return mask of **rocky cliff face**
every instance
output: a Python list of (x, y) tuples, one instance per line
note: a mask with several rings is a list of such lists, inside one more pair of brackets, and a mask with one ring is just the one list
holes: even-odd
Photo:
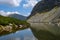
[[(41, 14), (37, 13), (33, 16), (29, 18), (31, 19), (28, 19), (28, 22), (32, 25), (30, 26), (36, 30), (46, 30), (50, 31), (54, 34), (59, 34), (57, 33), (59, 29), (60, 30), (59, 28), (60, 28), (59, 24), (58, 26), (59, 23), (57, 19), (59, 19), (60, 15), (60, 6), (59, 8), (55, 8), (48, 12), (42, 13)], [(60, 33), (60, 31), (58, 32)], [(57, 29), (58, 29), (58, 30), (57, 31)], [(56, 30), (56, 31), (55, 32), (55, 30)]]
[[(41, 1), (42, 3), (39, 3), (33, 8), (32, 12), (28, 20), (26, 21), (29, 22), (31, 26), (31, 28), (35, 36), (38, 38), (38, 40), (60, 40), (59, 36), (60, 37), (60, 7), (59, 6), (60, 4), (58, 2), (60, 2), (60, 1), (57, 0), (45, 0), (45, 3), (44, 0), (43, 0), (43, 2)], [(49, 7), (48, 8), (46, 8), (49, 5)], [(48, 5), (45, 5), (47, 3)], [(49, 3), (48, 1), (50, 1)], [(56, 4), (56, 2), (58, 3)], [(41, 10), (42, 8), (43, 10)], [(51, 2), (52, 2), (52, 5)], [(44, 5), (42, 6), (42, 5)], [(47, 2), (48, 2), (48, 3)], [(38, 6), (37, 5), (38, 5)], [(45, 6), (44, 6), (45, 5)], [(47, 10), (47, 11), (46, 11)], [(40, 12), (41, 11), (41, 12)]]
[(39, 2), (38, 2), (34, 8), (33, 9), (31, 13), (30, 17), (36, 14), (36, 13), (40, 13), (45, 12), (52, 10), (55, 6), (60, 6), (60, 0), (43, 0)]
[(54, 8), (50, 11), (46, 12), (39, 14), (41, 13), (37, 13), (33, 16), (28, 19), (28, 21), (32, 23), (36, 23), (47, 22), (53, 22), (53, 20), (58, 19), (60, 16), (60, 7), (56, 7)]

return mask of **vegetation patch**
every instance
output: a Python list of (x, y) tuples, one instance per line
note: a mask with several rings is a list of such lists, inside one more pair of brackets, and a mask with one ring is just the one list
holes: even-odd
[(6, 34), (10, 33), (15, 32), (18, 30), (20, 30), (28, 28), (30, 24), (25, 21), (27, 20), (24, 20), (24, 21), (13, 18), (9, 17), (0, 16), (0, 36)]

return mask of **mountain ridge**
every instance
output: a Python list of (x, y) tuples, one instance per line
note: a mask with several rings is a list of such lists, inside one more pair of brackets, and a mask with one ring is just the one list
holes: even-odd
[(8, 17), (12, 17), (20, 20), (26, 20), (27, 18), (27, 17), (22, 15), (16, 14), (12, 14), (8, 15)]

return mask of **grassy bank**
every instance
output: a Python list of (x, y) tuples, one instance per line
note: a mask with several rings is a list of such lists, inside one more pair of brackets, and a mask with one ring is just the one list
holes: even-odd
[(21, 30), (25, 29), (29, 27), (29, 23), (26, 22), (26, 20), (24, 21), (13, 18), (9, 17), (5, 17), (0, 15), (0, 36), (3, 35), (16, 32), (17, 30)]

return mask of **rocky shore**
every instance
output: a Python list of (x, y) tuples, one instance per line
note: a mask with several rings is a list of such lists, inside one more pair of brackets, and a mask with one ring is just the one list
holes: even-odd
[(11, 24), (5, 26), (1, 25), (0, 26), (0, 33), (4, 32), (4, 31), (8, 32), (12, 32), (12, 31), (20, 29), (27, 28), (27, 26), (25, 25), (19, 25), (13, 24), (9, 23)]

